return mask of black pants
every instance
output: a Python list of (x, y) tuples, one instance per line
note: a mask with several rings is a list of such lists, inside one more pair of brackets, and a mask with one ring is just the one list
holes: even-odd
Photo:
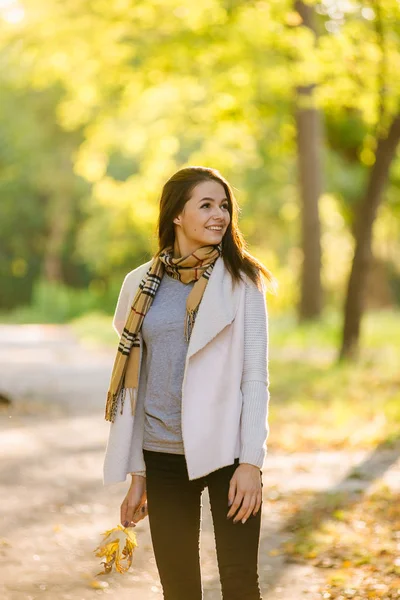
[(261, 600), (258, 577), (258, 555), (261, 520), (261, 508), (255, 516), (250, 516), (244, 525), (240, 521), (233, 525), (233, 518), (227, 519), (228, 508), (228, 493), (230, 480), (239, 462), (237, 458), (232, 465), (219, 469), (204, 477), (189, 481), (184, 455), (171, 454), (144, 450), (146, 468), (147, 496), (149, 521), (154, 553), (165, 600), (202, 600), (202, 591), (199, 550), (201, 511), (201, 494), (204, 488), (208, 487), (215, 537), (219, 572), (224, 600)]

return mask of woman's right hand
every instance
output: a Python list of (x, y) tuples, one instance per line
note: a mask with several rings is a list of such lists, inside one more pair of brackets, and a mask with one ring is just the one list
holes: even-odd
[(147, 516), (147, 505), (146, 482), (146, 478), (139, 475), (132, 475), (132, 482), (124, 500), (121, 505), (121, 509), (120, 513), (121, 523), (124, 527), (133, 526), (139, 521)]

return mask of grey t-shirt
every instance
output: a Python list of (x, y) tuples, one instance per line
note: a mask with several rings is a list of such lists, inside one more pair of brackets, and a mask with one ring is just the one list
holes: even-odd
[(182, 387), (185, 363), (188, 346), (184, 336), (184, 323), (186, 311), (186, 300), (195, 282), (185, 284), (164, 274), (152, 304), (144, 319), (142, 327), (142, 334), (146, 349), (145, 357), (147, 378), (144, 404), (145, 410), (144, 436), (143, 445), (144, 449), (177, 454), (184, 454), (181, 427), (181, 413)]

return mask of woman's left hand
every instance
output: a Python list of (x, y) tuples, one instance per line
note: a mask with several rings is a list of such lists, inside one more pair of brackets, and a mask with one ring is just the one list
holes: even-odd
[[(261, 506), (262, 498), (262, 489), (260, 469), (253, 465), (246, 463), (241, 463), (236, 469), (230, 481), (228, 497), (228, 502), (231, 506), (226, 518), (229, 518), (235, 515), (233, 522), (236, 523), (240, 520), (245, 523), (251, 514), (256, 515)], [(240, 506), (240, 510), (235, 514)]]

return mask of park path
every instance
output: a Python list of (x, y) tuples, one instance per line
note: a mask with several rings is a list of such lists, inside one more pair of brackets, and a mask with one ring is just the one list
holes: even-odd
[[(5, 600), (90, 600), (102, 596), (124, 600), (150, 600), (162, 597), (151, 542), (147, 520), (141, 522), (136, 529), (139, 546), (134, 555), (134, 564), (129, 574), (94, 577), (102, 568), (93, 552), (103, 532), (119, 523), (119, 507), (128, 487), (127, 483), (104, 487), (102, 483), (102, 465), (109, 424), (103, 420), (104, 399), (112, 366), (114, 351), (85, 346), (77, 340), (69, 326), (26, 326), (0, 325), (0, 393), (11, 398), (13, 404), (0, 407), (0, 599)], [(365, 478), (355, 479), (348, 474), (360, 463), (376, 478), (380, 477), (392, 486), (400, 486), (400, 464), (391, 453), (383, 451), (370, 455), (366, 452), (326, 452), (289, 454), (269, 453), (264, 470), (263, 526), (260, 547), (260, 576), (264, 600), (320, 600), (319, 588), (324, 574), (316, 567), (288, 562), (279, 548), (290, 536), (281, 530), (287, 518), (275, 501), (276, 496), (311, 489), (316, 496), (333, 489), (345, 489), (369, 485)], [(203, 498), (201, 552), (204, 600), (216, 600), (221, 598), (208, 496), (205, 491)]]

